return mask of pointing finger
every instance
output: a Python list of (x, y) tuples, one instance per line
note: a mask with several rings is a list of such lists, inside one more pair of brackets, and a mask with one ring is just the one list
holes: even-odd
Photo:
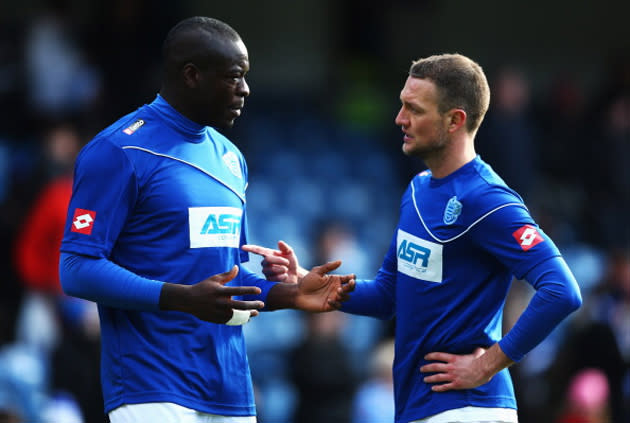
[(269, 256), (274, 255), (275, 250), (257, 245), (250, 244), (246, 244), (241, 246), (241, 249), (244, 251), (253, 253), (265, 257)]

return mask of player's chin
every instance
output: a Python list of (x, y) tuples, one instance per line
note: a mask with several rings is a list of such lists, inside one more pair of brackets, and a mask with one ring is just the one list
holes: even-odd
[(214, 125), (210, 125), (220, 129), (225, 130), (233, 128), (236, 119), (234, 118), (223, 118), (225, 119), (217, 120)]
[(231, 116), (224, 119), (223, 123), (223, 127), (227, 129), (229, 129), (233, 127), (236, 120), (236, 117)]
[(414, 146), (409, 143), (404, 142), (401, 148), (401, 149), (404, 154), (408, 156), (414, 156), (415, 154)]

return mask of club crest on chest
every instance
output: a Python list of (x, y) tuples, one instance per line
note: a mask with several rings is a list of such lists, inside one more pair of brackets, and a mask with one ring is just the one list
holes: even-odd
[(458, 201), (456, 196), (452, 196), (449, 200), (444, 211), (443, 222), (447, 225), (451, 225), (455, 223), (461, 214), (462, 210), (462, 202)]
[(222, 156), (223, 161), (233, 175), (237, 177), (242, 179), (242, 172), (240, 164), (237, 155), (233, 152), (230, 151)]

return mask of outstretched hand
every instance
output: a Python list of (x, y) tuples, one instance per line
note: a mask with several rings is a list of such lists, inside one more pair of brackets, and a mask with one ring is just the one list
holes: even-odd
[(278, 250), (276, 250), (256, 245), (244, 245), (240, 247), (245, 251), (260, 255), (264, 258), (261, 263), (263, 273), (267, 280), (285, 282), (271, 289), (267, 298), (267, 309), (271, 310), (279, 308), (291, 307), (312, 312), (324, 312), (339, 309), (342, 302), (349, 299), (349, 293), (355, 289), (355, 275), (329, 275), (328, 273), (336, 269), (341, 265), (341, 261), (336, 261), (313, 267), (310, 272), (300, 266), (296, 255), (291, 247), (283, 241), (278, 241)]
[(305, 275), (307, 271), (299, 266), (298, 259), (293, 250), (288, 244), (282, 241), (278, 241), (278, 249), (276, 250), (256, 245), (242, 245), (242, 250), (256, 254), (263, 257), (261, 264), (262, 268), (262, 272), (265, 276), (267, 280), (291, 283), (297, 283), (300, 277)]
[[(183, 311), (191, 314), (202, 320), (215, 323), (227, 323), (232, 324), (235, 320), (229, 321), (234, 317), (240, 317), (240, 324), (245, 323), (249, 318), (259, 315), (258, 309), (264, 308), (264, 303), (260, 301), (246, 301), (234, 300), (232, 296), (253, 295), (261, 294), (260, 288), (253, 286), (224, 286), (230, 281), (235, 278), (238, 273), (238, 266), (234, 266), (230, 271), (214, 275), (193, 285), (164, 284), (160, 299), (161, 309)], [(240, 310), (248, 312), (249, 316), (244, 315)]]
[(336, 269), (341, 265), (341, 261), (334, 261), (318, 266), (313, 267), (312, 270), (299, 280), (298, 287), (298, 293), (295, 300), (295, 304), (296, 308), (306, 311), (315, 312), (323, 312), (335, 310), (341, 308), (341, 303), (349, 298), (349, 293), (353, 291), (355, 287), (355, 275), (330, 275), (327, 273)]

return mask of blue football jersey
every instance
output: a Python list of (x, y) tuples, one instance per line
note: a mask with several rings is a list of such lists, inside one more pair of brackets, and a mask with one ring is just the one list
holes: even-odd
[(513, 386), (507, 369), (500, 372), (488, 383), (474, 389), (436, 393), (431, 391), (431, 385), (424, 382), (419, 368), (428, 362), (423, 358), (428, 352), (471, 353), (477, 346), (488, 347), (502, 339), (502, 309), (513, 275), (521, 278), (536, 265), (560, 254), (555, 245), (536, 224), (518, 194), (512, 190), (478, 157), (444, 179), (433, 178), (429, 171), (422, 172), (413, 179), (402, 198), (399, 223), (378, 277), (385, 280), (382, 286), (391, 287), (396, 316), (394, 378), (397, 422), (407, 422), (429, 416), (446, 410), (469, 406), (516, 408)]
[[(212, 275), (224, 272), (246, 260), (248, 255), (238, 248), (246, 241), (245, 191), (247, 184), (247, 168), (242, 154), (231, 142), (214, 129), (194, 123), (177, 112), (159, 95), (155, 101), (124, 117), (100, 133), (82, 149), (75, 166), (74, 185), (61, 251), (95, 257), (103, 257), (145, 278), (180, 284), (194, 284)], [(255, 415), (255, 405), (251, 379), (241, 327), (204, 322), (189, 314), (171, 311), (151, 312), (121, 309), (99, 305), (102, 334), (102, 381), (106, 412), (126, 403), (173, 402), (202, 412), (238, 416)], [(241, 284), (239, 276), (229, 284)]]

